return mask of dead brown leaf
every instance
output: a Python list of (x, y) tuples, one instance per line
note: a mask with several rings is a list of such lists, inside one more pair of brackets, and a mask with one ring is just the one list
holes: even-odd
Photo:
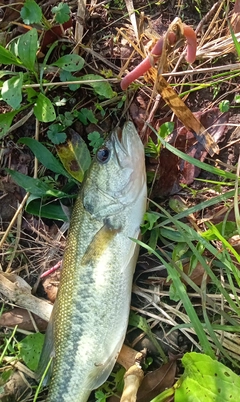
[[(199, 174), (200, 174), (201, 169), (179, 158), (166, 149), (162, 149), (159, 160), (159, 172), (156, 179), (151, 196), (154, 198), (175, 194), (181, 189), (181, 184), (190, 185)], [(207, 154), (207, 152), (201, 143), (197, 142), (192, 132), (181, 126), (174, 130), (171, 140), (169, 141), (173, 146), (186, 154), (191, 156), (203, 162)], [(200, 119), (200, 124), (204, 124), (208, 128), (208, 132), (212, 135), (214, 141), (218, 142), (223, 139), (229, 115), (226, 113), (222, 114), (217, 107), (203, 113), (199, 112), (194, 115)], [(151, 160), (148, 166), (149, 171), (156, 169), (156, 164), (158, 161), (154, 160), (152, 161), (155, 165), (151, 164)]]
[(230, 24), (233, 29), (234, 33), (236, 33), (240, 32), (240, 0), (235, 0), (235, 2), (233, 12), (230, 20)]
[(120, 400), (120, 396), (118, 397), (114, 395), (113, 395), (106, 400), (109, 402), (119, 402)]
[[(166, 388), (170, 388), (174, 384), (176, 373), (177, 366), (176, 362), (177, 356), (175, 356), (172, 360), (162, 366), (158, 369), (152, 372), (149, 372), (143, 379), (137, 394), (137, 402), (148, 402), (165, 390)], [(108, 402), (119, 402), (119, 398), (116, 396), (111, 396), (108, 400)]]
[(45, 292), (46, 292), (48, 299), (53, 303), (55, 302), (58, 290), (59, 283), (60, 279), (60, 271), (56, 271), (46, 277), (42, 282), (43, 287)]
[[(20, 308), (15, 307), (11, 311), (3, 313), (1, 317), (0, 318), (0, 326), (9, 327), (15, 327), (17, 324), (19, 329), (22, 329), (28, 331), (34, 331), (35, 329), (33, 323), (27, 310)], [(39, 331), (45, 331), (47, 327), (47, 321), (43, 320), (39, 317), (34, 314), (33, 313), (33, 318)]]
[(157, 87), (157, 90), (161, 95), (165, 101), (178, 118), (184, 125), (186, 129), (190, 131), (201, 145), (205, 148), (208, 153), (212, 156), (216, 153), (219, 154), (219, 148), (211, 136), (203, 125), (185, 104), (181, 98), (177, 94), (174, 90), (168, 83), (162, 75), (159, 75), (156, 87)]
[[(23, 1), (21, 2), (17, 2), (14, 0), (9, 0), (7, 5), (5, 0), (4, 4), (5, 3), (7, 6), (5, 9), (3, 17), (0, 23), (0, 27), (1, 29), (6, 28), (9, 24), (18, 19), (20, 15), (20, 11), (23, 5)], [(3, 3), (0, 5), (4, 5)]]
[[(190, 277), (189, 274), (189, 263), (185, 264), (184, 263), (183, 269), (184, 273), (189, 276), (189, 277), (196, 285), (201, 286), (202, 284), (203, 276), (205, 273), (206, 272), (202, 265), (199, 262), (197, 265), (194, 269), (190, 274)], [(210, 279), (208, 275), (206, 281), (208, 283)], [(183, 281), (184, 283), (184, 280)]]
[(152, 372), (149, 372), (144, 378), (138, 392), (137, 397), (137, 402), (144, 402), (151, 401), (155, 397), (165, 390), (166, 388), (170, 388), (174, 383), (176, 372), (177, 365), (176, 362), (176, 358), (175, 358), (162, 366), (158, 369)]
[(127, 370), (137, 362), (135, 361), (142, 361), (140, 360), (144, 357), (143, 353), (142, 353), (131, 348), (125, 345), (123, 345), (123, 346), (120, 353), (118, 357), (118, 363), (120, 364)]
[(46, 52), (48, 50), (48, 46), (60, 38), (64, 36), (66, 30), (70, 28), (71, 28), (73, 23), (72, 18), (70, 18), (69, 21), (65, 22), (64, 24), (53, 26), (52, 28), (45, 31), (43, 37), (41, 44), (40, 53), (42, 57)]
[(5, 182), (1, 181), (0, 184), (0, 218), (3, 223), (4, 227), (11, 220), (14, 215), (18, 205), (18, 202), (21, 202), (22, 198), (19, 186), (12, 182)]

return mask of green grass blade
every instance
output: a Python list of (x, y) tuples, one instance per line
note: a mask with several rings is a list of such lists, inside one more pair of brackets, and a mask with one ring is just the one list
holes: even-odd
[(230, 172), (225, 171), (221, 169), (217, 168), (214, 167), (198, 160), (190, 156), (179, 150), (160, 137), (158, 133), (149, 125), (149, 126), (156, 135), (158, 139), (166, 149), (167, 149), (175, 155), (191, 164), (200, 168), (213, 174), (224, 177), (225, 179), (227, 178), (231, 180), (235, 180), (236, 179), (236, 175)]
[(137, 241), (140, 245), (155, 255), (167, 269), (170, 276), (175, 286), (178, 290), (179, 297), (180, 297), (188, 316), (197, 335), (203, 351), (214, 359), (215, 357), (214, 352), (208, 340), (204, 330), (202, 324), (199, 319), (196, 312), (193, 307), (188, 295), (183, 284), (180, 279), (176, 269), (171, 266), (163, 257), (154, 250), (147, 245), (140, 241)]
[[(200, 203), (181, 212), (177, 214), (174, 218), (178, 220), (182, 219), (192, 214), (207, 208), (218, 203), (224, 202), (229, 199), (235, 196), (235, 190), (230, 190), (224, 194), (214, 197), (206, 201)], [(161, 227), (166, 225), (170, 223), (172, 219), (168, 218), (167, 218), (156, 226), (157, 227)], [(150, 202), (154, 205), (158, 207), (160, 206), (152, 200)], [(240, 195), (240, 191), (238, 191), (239, 196)]]

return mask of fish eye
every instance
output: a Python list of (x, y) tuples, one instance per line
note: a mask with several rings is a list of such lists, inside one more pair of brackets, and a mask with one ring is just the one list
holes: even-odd
[(104, 163), (108, 162), (108, 161), (110, 157), (110, 151), (107, 147), (103, 147), (98, 150), (96, 155), (97, 159), (100, 163)]

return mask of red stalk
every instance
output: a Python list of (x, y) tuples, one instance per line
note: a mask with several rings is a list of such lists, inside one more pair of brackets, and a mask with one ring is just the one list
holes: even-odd
[[(146, 58), (136, 67), (123, 78), (120, 85), (122, 90), (126, 90), (130, 84), (148, 71), (152, 66), (151, 60), (155, 63), (162, 53), (163, 45), (163, 38), (160, 38), (153, 48), (149, 56)], [(195, 31), (190, 27), (183, 23), (183, 33), (186, 38), (187, 42), (187, 52), (186, 59), (188, 63), (193, 63), (196, 57), (197, 44)], [(168, 35), (168, 40), (171, 46), (176, 43), (176, 37), (175, 33), (171, 32)]]

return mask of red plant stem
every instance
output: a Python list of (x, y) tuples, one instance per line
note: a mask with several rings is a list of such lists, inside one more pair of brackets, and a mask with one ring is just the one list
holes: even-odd
[(133, 82), (145, 73), (151, 68), (151, 63), (149, 57), (147, 57), (136, 67), (123, 78), (120, 85), (122, 90), (126, 90), (131, 83)]
[(183, 24), (183, 32), (185, 37), (187, 41), (187, 50), (186, 61), (191, 64), (192, 63), (195, 61), (196, 57), (197, 43), (196, 34), (194, 30), (189, 26), (185, 24)]
[(41, 278), (43, 278), (49, 275), (54, 272), (58, 269), (61, 268), (62, 262), (62, 260), (60, 261), (51, 268), (43, 273), (40, 277)]
[[(164, 39), (160, 38), (153, 48), (149, 56), (146, 58), (136, 67), (123, 78), (120, 85), (122, 90), (126, 90), (130, 84), (148, 71), (152, 66), (152, 60), (156, 62), (159, 57), (161, 56), (163, 47)], [(194, 62), (196, 55), (197, 44), (195, 31), (190, 27), (184, 24), (183, 25), (183, 33), (186, 38), (187, 42), (187, 51), (186, 60), (190, 63)], [(171, 46), (176, 43), (176, 36), (172, 31), (168, 35), (168, 40)]]

